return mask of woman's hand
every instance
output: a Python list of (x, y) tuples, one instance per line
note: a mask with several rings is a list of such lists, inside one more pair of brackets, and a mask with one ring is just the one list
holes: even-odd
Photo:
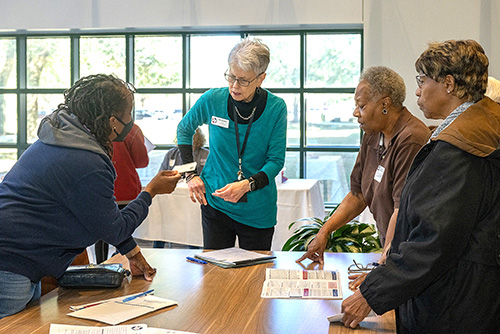
[(344, 313), (343, 322), (345, 327), (356, 328), (359, 323), (370, 313), (371, 309), (368, 303), (359, 290), (356, 290), (353, 295), (343, 301), (342, 306), (342, 312)]
[(160, 194), (171, 193), (175, 190), (177, 183), (182, 176), (176, 171), (170, 170), (162, 170), (150, 181), (144, 190), (150, 193), (152, 199), (155, 195)]
[(151, 267), (148, 263), (143, 256), (141, 252), (139, 252), (133, 256), (129, 259), (130, 269), (133, 276), (139, 276), (143, 275), (146, 281), (152, 281), (153, 278), (156, 273), (156, 269)]
[(308, 245), (307, 250), (296, 262), (300, 262), (307, 258), (315, 262), (319, 262), (320, 264), (324, 264), (324, 251), (326, 247), (327, 239), (327, 238), (318, 233), (316, 237), (312, 240), (310, 244)]
[(250, 190), (249, 184), (249, 180), (243, 180), (228, 184), (222, 188), (215, 191), (212, 195), (221, 198), (226, 201), (235, 203), (239, 201), (242, 196)]
[(198, 176), (193, 176), (187, 183), (191, 200), (195, 203), (198, 202), (203, 205), (207, 205), (207, 203), (205, 195), (205, 186), (203, 180)]
[(350, 280), (348, 284), (349, 288), (351, 291), (355, 291), (359, 289), (359, 287), (364, 281), (368, 273), (364, 272), (365, 273), (360, 273), (349, 275), (348, 278)]

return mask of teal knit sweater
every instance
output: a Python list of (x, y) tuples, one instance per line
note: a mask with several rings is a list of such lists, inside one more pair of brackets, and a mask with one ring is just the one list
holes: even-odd
[[(284, 166), (286, 147), (287, 110), (285, 103), (282, 99), (268, 92), (268, 99), (263, 113), (252, 125), (245, 150), (242, 159), (242, 168), (244, 175), (248, 177), (262, 171), (266, 174), (270, 182), (264, 188), (248, 193), (248, 203), (232, 203), (211, 195), (212, 193), (237, 179), (238, 161), (234, 122), (228, 117), (228, 88), (217, 88), (205, 92), (180, 122), (177, 131), (178, 145), (192, 145), (192, 137), (197, 127), (204, 124), (209, 124), (209, 140), (210, 152), (201, 176), (205, 184), (207, 202), (213, 207), (223, 212), (233, 219), (243, 224), (258, 228), (268, 228), (274, 226), (277, 220), (277, 191), (274, 179)], [(244, 124), (238, 124), (240, 143), (242, 145), (248, 125)]]

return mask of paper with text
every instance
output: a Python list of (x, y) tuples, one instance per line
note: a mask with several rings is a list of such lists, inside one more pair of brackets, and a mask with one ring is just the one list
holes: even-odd
[(338, 271), (318, 270), (295, 270), (268, 268), (266, 270), (266, 280), (264, 281), (261, 298), (296, 298), (319, 299), (342, 299), (342, 292), (340, 282), (340, 276)]
[(49, 334), (149, 334), (148, 330), (147, 325), (143, 324), (116, 326), (96, 327), (90, 326), (63, 325), (65, 324), (51, 324)]
[(126, 325), (98, 327), (94, 326), (81, 326), (71, 325), (55, 324), (51, 324), (49, 334), (199, 334), (197, 333), (189, 332), (158, 328), (147, 327), (147, 325), (143, 324)]

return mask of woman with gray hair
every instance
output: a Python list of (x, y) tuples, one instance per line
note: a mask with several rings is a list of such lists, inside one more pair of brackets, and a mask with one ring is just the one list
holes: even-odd
[(275, 225), (277, 221), (277, 191), (274, 179), (284, 166), (286, 143), (287, 109), (283, 100), (261, 87), (266, 75), (266, 70), (270, 60), (269, 48), (259, 40), (244, 39), (233, 48), (228, 57), (229, 68), (224, 74), (229, 87), (212, 89), (203, 94), (179, 124), (177, 131), (178, 146), (184, 163), (193, 162), (192, 138), (196, 128), (204, 124), (209, 124), (210, 153), (200, 176), (195, 171), (186, 175), (191, 201), (201, 203), (204, 248), (215, 249), (234, 247), (237, 236), (240, 248), (256, 250), (270, 250)]
[[(398, 212), (400, 195), (409, 168), (415, 155), (428, 139), (429, 135), (429, 130), (426, 125), (410, 113), (403, 104), (405, 99), (406, 93), (404, 81), (395, 71), (383, 66), (377, 66), (364, 69), (354, 95), (355, 107), (353, 114), (357, 118), (361, 128), (365, 132), (357, 159), (351, 174), (351, 190), (342, 201), (335, 212), (331, 216), (308, 246), (305, 254), (296, 261), (300, 262), (306, 258), (323, 263), (323, 255), (329, 235), (335, 230), (343, 226), (359, 215), (368, 206), (375, 219), (381, 241), (384, 246), (384, 252), (379, 262), (383, 263), (391, 242)], [(350, 284), (351, 289), (355, 289), (361, 283), (363, 275), (355, 281)]]
[(500, 324), (500, 203), (500, 105), (484, 95), (487, 87), (489, 62), (483, 48), (475, 40), (451, 40), (441, 43), (431, 43), (416, 61), (417, 83), (417, 103), (427, 118), (443, 120), (433, 133), (429, 141), (416, 156), (408, 174), (401, 196), (399, 213), (390, 253), (385, 263), (367, 275), (359, 290), (343, 302), (342, 307), (345, 312), (343, 320), (345, 326), (354, 327), (372, 310), (379, 315), (396, 308), (397, 333), (499, 333)]

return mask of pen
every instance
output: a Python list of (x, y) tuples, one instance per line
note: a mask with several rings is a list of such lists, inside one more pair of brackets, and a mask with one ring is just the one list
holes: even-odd
[(92, 304), (86, 305), (76, 308), (70, 307), (71, 310), (76, 311), (88, 308), (102, 304), (107, 302), (108, 301), (104, 301), (100, 302), (97, 302)]
[(198, 263), (203, 264), (207, 264), (207, 262), (202, 260), (197, 259), (192, 257), (186, 257), (187, 260)]
[(124, 301), (121, 302), (125, 302), (123, 303), (130, 301), (139, 297), (144, 296), (153, 292), (155, 290), (153, 289), (146, 291), (136, 295), (128, 297), (122, 300)]

